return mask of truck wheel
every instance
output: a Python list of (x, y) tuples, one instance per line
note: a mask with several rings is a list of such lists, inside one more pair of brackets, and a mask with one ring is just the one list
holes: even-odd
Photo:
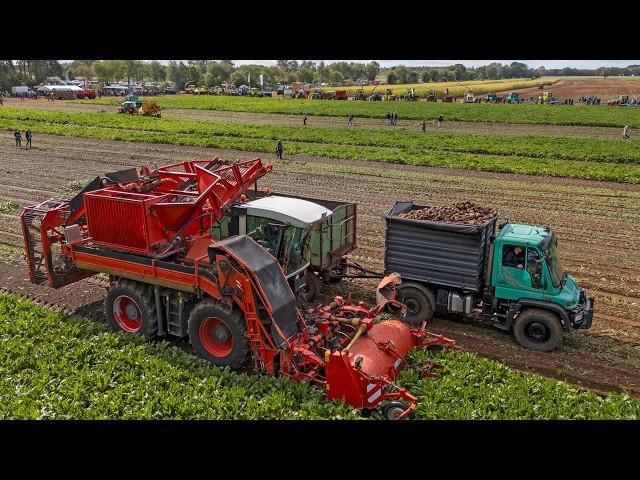
[(537, 351), (548, 352), (557, 348), (563, 337), (563, 332), (561, 323), (556, 314), (550, 311), (542, 309), (531, 308), (525, 310), (519, 314), (515, 320), (513, 328), (513, 333), (516, 340), (525, 348)]
[(422, 322), (431, 320), (433, 317), (433, 309), (430, 300), (420, 289), (413, 286), (404, 286), (401, 284), (398, 288), (398, 296), (397, 300), (405, 304), (407, 308), (406, 317), (405, 315), (404, 321), (409, 324), (415, 326), (420, 326)]
[(238, 310), (229, 311), (211, 300), (204, 300), (197, 305), (190, 314), (188, 328), (189, 336), (192, 346), (199, 355), (217, 366), (228, 366), (234, 369), (242, 368), (248, 358), (249, 350), (249, 342), (245, 335), (246, 327), (246, 322), (242, 313)]
[(105, 311), (107, 320), (112, 328), (129, 333), (140, 334), (149, 341), (157, 336), (157, 321), (154, 297), (148, 287), (144, 284), (129, 280), (119, 280), (115, 287), (109, 290), (105, 299)]
[(317, 275), (310, 271), (306, 271), (306, 277), (307, 285), (301, 289), (300, 289), (299, 293), (303, 301), (309, 303), (314, 301), (317, 297), (320, 291), (320, 280)]

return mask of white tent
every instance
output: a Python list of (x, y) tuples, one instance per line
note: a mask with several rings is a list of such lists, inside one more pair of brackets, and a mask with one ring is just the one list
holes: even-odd
[(69, 91), (76, 92), (83, 90), (79, 87), (74, 85), (43, 85), (36, 90), (39, 92), (45, 93), (49, 93), (54, 90), (57, 92)]

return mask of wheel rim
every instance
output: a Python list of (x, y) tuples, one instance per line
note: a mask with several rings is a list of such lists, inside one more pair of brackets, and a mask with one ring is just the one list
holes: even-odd
[(140, 309), (135, 301), (131, 298), (122, 294), (121, 296), (117, 297), (113, 303), (113, 316), (118, 325), (125, 331), (132, 333), (138, 332), (142, 324), (142, 317)]
[(215, 317), (208, 317), (200, 324), (199, 331), (199, 336), (202, 344), (208, 353), (216, 357), (225, 357), (231, 353), (233, 349), (233, 334), (224, 321)]
[(407, 308), (407, 314), (412, 315), (416, 315), (420, 310), (420, 305), (419, 303), (416, 299), (412, 297), (408, 297), (403, 300), (403, 302)]
[(549, 339), (550, 335), (550, 330), (543, 322), (534, 321), (527, 324), (525, 328), (525, 333), (528, 339), (533, 342), (538, 343), (544, 343)]

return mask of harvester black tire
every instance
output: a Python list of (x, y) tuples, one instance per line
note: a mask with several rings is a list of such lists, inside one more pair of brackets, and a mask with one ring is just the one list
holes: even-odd
[(548, 310), (533, 308), (527, 308), (517, 315), (513, 328), (513, 334), (518, 343), (524, 347), (531, 350), (545, 352), (549, 352), (556, 349), (562, 341), (563, 335), (563, 330), (558, 316), (554, 313)]
[[(154, 295), (150, 287), (143, 283), (124, 279), (120, 279), (115, 286), (109, 289), (105, 299), (105, 312), (108, 324), (115, 330), (142, 335), (147, 341), (157, 337), (158, 329)], [(135, 318), (127, 315), (127, 307), (134, 312), (136, 308)]]
[(248, 339), (245, 335), (246, 329), (246, 321), (242, 312), (236, 309), (230, 309), (212, 300), (208, 299), (201, 302), (193, 308), (189, 318), (188, 327), (189, 338), (194, 349), (200, 356), (217, 366), (227, 366), (233, 369), (241, 369), (249, 358), (250, 345)]
[(313, 302), (317, 297), (320, 292), (321, 286), (321, 282), (318, 276), (310, 271), (306, 271), (306, 277), (307, 285), (301, 289), (300, 288), (299, 294), (303, 301), (309, 303)]
[(406, 323), (412, 326), (420, 326), (425, 321), (430, 321), (433, 317), (433, 308), (429, 299), (425, 293), (418, 288), (408, 285), (404, 286), (401, 284), (398, 288), (398, 293), (397, 300), (403, 303), (407, 306), (407, 313), (403, 320)]

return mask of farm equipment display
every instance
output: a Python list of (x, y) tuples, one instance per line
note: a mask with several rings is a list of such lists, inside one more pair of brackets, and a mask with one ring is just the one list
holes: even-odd
[(367, 97), (364, 91), (364, 89), (356, 89), (354, 93), (353, 100), (363, 100), (361, 101), (367, 100)]
[(405, 93), (403, 97), (405, 101), (417, 101), (417, 97), (415, 94), (415, 90), (412, 88)]
[[(243, 194), (273, 167), (256, 159), (230, 164), (216, 158), (178, 163), (158, 168), (130, 169), (99, 176), (70, 200), (49, 200), (26, 208), (21, 215), (22, 232), (31, 282), (59, 288), (100, 272), (110, 275), (110, 287), (105, 300), (106, 319), (113, 328), (150, 339), (167, 335), (189, 338), (196, 352), (213, 364), (238, 369), (250, 362), (257, 372), (308, 381), (324, 388), (330, 400), (344, 400), (358, 409), (379, 409), (387, 419), (404, 418), (416, 408), (417, 398), (395, 384), (396, 376), (406, 363), (406, 355), (412, 347), (428, 348), (454, 345), (451, 340), (425, 331), (426, 322), (414, 326), (399, 320), (376, 321), (379, 313), (391, 306), (404, 312), (407, 308), (395, 298), (402, 281), (394, 273), (383, 278), (378, 287), (380, 302), (372, 308), (337, 295), (333, 303), (301, 312), (281, 266), (265, 245), (241, 233), (218, 240), (212, 239), (212, 226), (235, 208), (244, 209), (247, 218), (261, 198), (244, 205)], [(427, 367), (422, 373), (432, 376)]]
[(501, 98), (497, 96), (497, 94), (493, 92), (489, 93), (488, 92), (485, 96), (485, 103), (499, 103), (501, 100)]
[(448, 93), (444, 93), (442, 97), (442, 102), (447, 103), (452, 103), (453, 101), (453, 96)]
[(347, 100), (348, 98), (348, 94), (346, 90), (336, 90), (335, 93), (334, 99), (337, 100)]
[(444, 208), (429, 207), (408, 202), (397, 202), (386, 215), (385, 272), (398, 273), (404, 282), (398, 287), (399, 299), (408, 307), (406, 321), (418, 325), (431, 319), (433, 315), (468, 315), (475, 311), (481, 314), (482, 320), (507, 332), (512, 331), (517, 341), (526, 348), (541, 351), (550, 351), (556, 348), (563, 338), (563, 332), (591, 328), (594, 302), (570, 275), (564, 272), (558, 256), (557, 237), (549, 228), (503, 222), (496, 236), (495, 231), (497, 216), (485, 216), (470, 204), (458, 204)]
[(428, 95), (427, 100), (429, 102), (437, 102), (437, 92), (434, 90), (430, 90)]
[[(519, 103), (520, 99), (520, 97), (518, 93), (514, 92), (509, 92), (505, 98), (505, 103), (515, 104)], [(548, 92), (543, 92), (546, 93)]]
[(118, 113), (128, 113), (133, 115), (150, 116), (158, 118), (161, 118), (160, 108), (155, 101), (142, 101), (137, 96), (131, 95), (126, 97), (128, 99), (120, 105)]
[(474, 92), (468, 91), (470, 92), (466, 92), (465, 97), (465, 103), (476, 103), (476, 100)]

